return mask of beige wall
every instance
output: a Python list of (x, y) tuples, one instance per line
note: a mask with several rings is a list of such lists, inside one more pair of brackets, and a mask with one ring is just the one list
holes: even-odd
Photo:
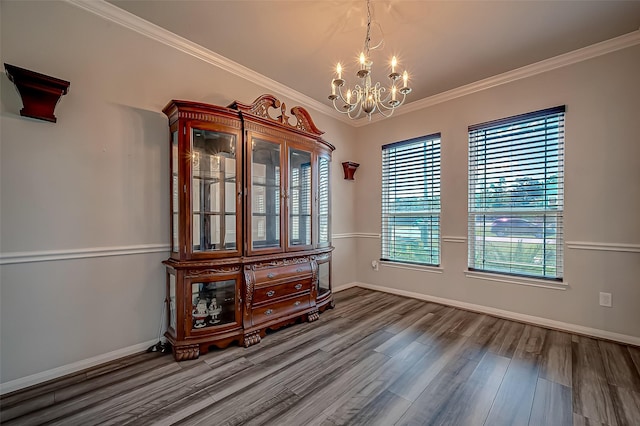
[[(363, 164), (357, 175), (357, 233), (380, 234), (381, 145), (441, 131), (442, 237), (466, 237), (468, 144), (467, 127), (474, 124), (559, 105), (566, 105), (565, 174), (565, 239), (566, 243), (585, 242), (592, 250), (565, 247), (565, 280), (569, 287), (565, 291), (468, 278), (464, 274), (467, 263), (467, 242), (442, 242), (442, 274), (383, 267), (377, 272), (371, 268), (371, 260), (380, 258), (380, 239), (362, 238), (358, 240), (357, 277), (359, 282), (482, 306), (640, 338), (640, 163), (640, 45), (460, 98), (418, 111), (399, 116), (359, 129), (357, 155), (353, 160)], [(613, 308), (598, 306), (600, 291), (613, 293)], [(624, 248), (629, 243), (637, 252), (598, 250), (602, 242)]]
[[(20, 253), (30, 261), (0, 266), (0, 325), (1, 329), (0, 382), (5, 383), (64, 367), (116, 351), (139, 347), (156, 340), (164, 291), (164, 269), (160, 262), (169, 256), (168, 123), (161, 111), (170, 99), (184, 99), (226, 105), (235, 99), (248, 103), (267, 92), (265, 88), (63, 2), (1, 2), (1, 61), (71, 81), (70, 91), (56, 107), (57, 125), (19, 117), (21, 101), (12, 83), (2, 73), (0, 236), (2, 258)], [(324, 138), (336, 146), (331, 181), (333, 192), (333, 234), (352, 232), (354, 185), (343, 180), (340, 162), (353, 158), (354, 128), (310, 109), (317, 126), (326, 132)], [(333, 270), (336, 285), (355, 281), (355, 266), (348, 260), (356, 241), (337, 238)], [(80, 258), (92, 249), (115, 251), (115, 256), (69, 259), (79, 253)], [(34, 262), (34, 255), (57, 253), (62, 260)], [(281, 93), (273, 93), (290, 107), (297, 105)], [(122, 254), (130, 249), (139, 250), (140, 254)]]

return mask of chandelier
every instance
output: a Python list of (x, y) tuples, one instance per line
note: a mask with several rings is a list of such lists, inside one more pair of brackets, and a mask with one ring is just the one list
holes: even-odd
[[(402, 75), (396, 71), (398, 63), (395, 55), (391, 61), (391, 72), (388, 76), (390, 83), (388, 89), (377, 82), (373, 84), (371, 78), (373, 64), (369, 52), (383, 46), (383, 41), (370, 48), (371, 36), (371, 17), (370, 0), (367, 0), (367, 28), (364, 46), (359, 58), (359, 69), (356, 74), (361, 83), (355, 85), (354, 89), (348, 88), (343, 92), (345, 81), (342, 77), (342, 67), (339, 62), (336, 67), (337, 78), (331, 80), (331, 94), (328, 98), (332, 101), (334, 108), (339, 112), (345, 114), (351, 119), (357, 119), (365, 115), (371, 120), (372, 114), (378, 112), (385, 117), (391, 116), (394, 110), (403, 104), (407, 95), (412, 91), (408, 86), (408, 75), (405, 70)], [(397, 86), (402, 76), (402, 86)]]

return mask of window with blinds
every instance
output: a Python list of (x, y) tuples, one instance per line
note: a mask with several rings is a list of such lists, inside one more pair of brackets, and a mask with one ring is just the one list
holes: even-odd
[(440, 133), (382, 146), (382, 260), (438, 266), (440, 262)]
[(561, 106), (468, 127), (469, 131), (468, 264), (470, 270), (493, 272), (541, 278), (561, 281), (563, 274), (563, 175), (564, 119), (565, 107)]

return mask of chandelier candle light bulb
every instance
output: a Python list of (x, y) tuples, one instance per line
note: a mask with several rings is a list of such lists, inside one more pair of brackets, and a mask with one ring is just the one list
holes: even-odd
[(384, 41), (379, 42), (376, 46), (370, 48), (372, 18), (370, 0), (366, 0), (367, 18), (367, 29), (364, 47), (359, 56), (359, 68), (356, 75), (360, 80), (359, 84), (355, 84), (354, 88), (349, 87), (342, 89), (346, 82), (342, 78), (342, 67), (339, 62), (336, 67), (337, 78), (331, 80), (331, 93), (328, 97), (332, 102), (336, 111), (345, 114), (351, 119), (356, 119), (366, 116), (370, 121), (373, 114), (378, 112), (385, 117), (391, 116), (394, 110), (405, 102), (406, 96), (412, 91), (408, 86), (408, 74), (405, 70), (402, 75), (403, 81), (403, 87), (398, 90), (396, 81), (402, 76), (396, 70), (398, 63), (397, 56), (393, 56), (390, 63), (391, 67), (391, 72), (388, 76), (390, 83), (388, 87), (384, 87), (380, 82), (373, 83), (371, 78), (373, 62), (371, 59), (370, 52), (382, 46)]

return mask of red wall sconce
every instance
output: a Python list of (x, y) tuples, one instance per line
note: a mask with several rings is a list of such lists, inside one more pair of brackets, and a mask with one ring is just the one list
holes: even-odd
[(354, 180), (354, 175), (356, 171), (360, 164), (352, 162), (343, 162), (342, 165), (343, 165), (344, 173), (344, 179), (347, 180)]
[(19, 115), (52, 122), (56, 123), (57, 119), (54, 114), (54, 110), (60, 98), (67, 93), (70, 82), (59, 79), (42, 74), (5, 63), (5, 67), (6, 73), (10, 81), (14, 83), (22, 99), (23, 105)]

